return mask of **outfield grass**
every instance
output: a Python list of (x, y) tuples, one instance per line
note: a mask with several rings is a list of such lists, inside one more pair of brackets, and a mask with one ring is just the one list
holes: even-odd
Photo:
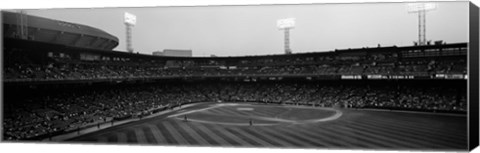
[[(278, 124), (270, 126), (240, 126), (195, 122), (185, 122), (181, 120), (182, 116), (171, 116), (180, 112), (176, 112), (118, 126), (85, 135), (69, 140), (70, 141), (86, 143), (133, 144), (177, 145), (190, 146), (226, 146), (249, 147), (318, 148), (360, 149), (415, 150), (446, 150), (465, 151), (467, 147), (467, 116), (455, 116), (382, 111), (376, 111), (345, 109), (340, 109), (343, 115), (336, 119), (322, 122), (299, 124)], [(210, 102), (183, 109), (181, 113), (197, 110), (204, 110), (203, 113), (196, 114), (199, 119), (206, 119), (227, 122), (244, 122), (242, 115), (256, 113), (252, 111), (237, 112), (236, 107), (214, 107)], [(312, 115), (324, 115), (328, 117), (328, 113), (311, 114), (307, 112), (288, 112), (279, 116), (295, 117), (305, 119)], [(286, 109), (280, 108), (269, 109), (263, 106), (259, 106), (260, 115), (277, 114)], [(221, 116), (222, 113), (241, 117), (229, 119)], [(208, 113), (219, 113), (218, 118)], [(190, 114), (189, 116), (193, 118), (195, 114)]]

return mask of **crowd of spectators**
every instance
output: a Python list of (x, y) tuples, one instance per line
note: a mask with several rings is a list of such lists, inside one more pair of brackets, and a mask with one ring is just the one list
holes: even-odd
[(247, 66), (237, 66), (226, 68), (226, 66), (206, 67), (193, 66), (191, 67), (172, 67), (160, 66), (131, 62), (126, 62), (122, 64), (111, 62), (62, 62), (53, 60), (44, 64), (28, 64), (28, 62), (19, 62), (5, 66), (4, 77), (5, 81), (18, 80), (22, 81), (41, 80), (84, 80), (107, 79), (125, 79), (148, 78), (176, 77), (193, 76), (243, 76), (247, 75), (251, 76), (274, 75), (369, 75), (373, 74), (388, 75), (402, 75), (431, 76), (435, 74), (466, 74), (466, 64), (465, 60), (438, 61), (432, 60), (403, 61), (392, 63), (379, 63), (375, 62), (369, 63), (361, 63), (357, 62), (353, 63), (333, 64), (295, 65), (281, 65), (267, 66), (263, 65)]
[[(357, 85), (340, 83), (336, 84), (271, 82), (265, 83), (218, 83), (208, 83), (202, 82), (178, 84), (145, 84), (141, 83), (127, 86), (96, 88), (85, 90), (47, 91), (44, 95), (18, 97), (7, 95), (4, 103), (3, 138), (7, 140), (29, 139), (58, 132), (69, 131), (101, 123), (146, 115), (186, 103), (199, 102), (256, 102), (330, 107), (339, 105), (351, 108), (399, 109), (429, 111), (466, 112), (466, 88), (452, 88), (444, 86), (415, 86), (399, 84), (392, 84), (381, 86), (370, 84)], [(437, 74), (467, 74), (466, 59), (461, 57), (442, 58), (431, 58), (399, 59), (397, 55), (377, 54), (366, 57), (361, 57), (346, 55), (305, 57), (293, 56), (257, 57), (238, 59), (209, 59), (183, 60), (179, 59), (151, 60), (122, 58), (114, 60), (104, 57), (99, 60), (81, 60), (72, 58), (68, 55), (40, 57), (26, 51), (11, 49), (4, 52), (5, 59), (3, 73), (3, 82), (14, 82), (70, 80), (93, 80), (161, 78), (199, 76), (252, 76), (315, 75), (412, 75), (427, 76)]]
[(358, 85), (346, 84), (298, 83), (287, 82), (245, 83), (234, 82), (216, 83), (204, 83), (152, 84), (145, 84), (87, 89), (58, 91), (53, 94), (46, 94), (38, 96), (30, 96), (20, 95), (20, 97), (8, 96), (4, 104), (5, 115), (3, 119), (4, 139), (9, 140), (26, 139), (51, 133), (73, 130), (83, 127), (100, 123), (146, 115), (186, 103), (199, 102), (256, 102), (330, 107), (339, 105), (344, 107), (355, 108), (402, 109), (424, 111), (466, 112), (466, 93), (463, 89), (441, 86), (418, 86), (395, 84), (384, 86), (365, 84)]
[(63, 54), (57, 55), (52, 53), (45, 57), (39, 57), (30, 50), (12, 49), (5, 50), (5, 56), (10, 58), (5, 59), (3, 75), (5, 81), (31, 81), (66, 80), (87, 80), (110, 79), (130, 79), (153, 78), (176, 77), (203, 76), (244, 76), (287, 75), (400, 75), (433, 76), (437, 74), (467, 74), (466, 57), (454, 56), (445, 58), (435, 57), (413, 58), (399, 58), (397, 54), (347, 55), (326, 55), (322, 56), (316, 55), (311, 57), (307, 56), (273, 56), (255, 57), (240, 59), (214, 59), (216, 58), (206, 59), (201, 58), (195, 59), (143, 59), (139, 57), (135, 58), (116, 58), (104, 57), (93, 60), (79, 59), (71, 57), (69, 54)]

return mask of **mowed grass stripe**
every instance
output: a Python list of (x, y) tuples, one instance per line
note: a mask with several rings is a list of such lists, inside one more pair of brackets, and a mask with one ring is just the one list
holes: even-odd
[[(403, 116), (400, 114), (393, 114), (396, 112), (392, 112), (392, 114), (389, 114), (387, 115), (389, 116), (375, 116), (371, 118), (379, 120), (385, 120), (392, 121), (393, 118), (396, 123), (399, 123), (409, 125), (416, 125), (416, 128), (426, 130), (433, 130), (427, 127), (440, 126), (442, 126), (446, 124), (448, 124), (448, 122), (440, 121), (438, 121), (439, 119), (435, 117), (433, 118), (426, 118), (430, 116), (426, 115), (424, 116), (420, 114), (417, 116), (411, 116), (411, 114), (407, 115), (408, 116)], [(456, 130), (459, 128), (457, 127), (453, 127), (457, 125), (453, 124), (450, 124), (449, 128), (451, 128), (451, 130)], [(460, 129), (461, 130), (456, 132), (461, 132), (466, 130)], [(462, 123), (462, 124), (466, 125), (466, 121)], [(389, 117), (392, 116), (394, 117)], [(449, 116), (444, 116), (447, 117)]]
[[(198, 124), (194, 122), (188, 122), (188, 123), (184, 125), (187, 127), (184, 127), (189, 129), (187, 130), (191, 130), (195, 132), (194, 138), (198, 136), (200, 139), (204, 139), (202, 140), (198, 140), (202, 142), (205, 141), (205, 144), (216, 145), (220, 145), (223, 143), (219, 143), (222, 142), (224, 142), (224, 140), (220, 140), (222, 139), (215, 135), (210, 135), (199, 128), (199, 124)], [(219, 142), (217, 142), (217, 140), (215, 139), (218, 139)], [(228, 144), (229, 143), (224, 143), (224, 144)], [(212, 138), (215, 137), (217, 137), (216, 138)]]
[(234, 146), (238, 146), (251, 145), (249, 144), (243, 144), (238, 142), (234, 140), (230, 137), (225, 135), (223, 132), (224, 131), (218, 131), (220, 130), (216, 129), (216, 126), (207, 125), (203, 124), (200, 124), (199, 128), (205, 130), (203, 131), (207, 131), (211, 134), (208, 135), (215, 135), (222, 139), (223, 140), (225, 140), (222, 142), (226, 142)]
[(145, 134), (141, 128), (142, 127), (135, 127), (134, 130), (134, 132), (136, 136), (137, 140), (139, 144), (148, 144), (148, 142), (146, 138)]
[(219, 129), (220, 134), (222, 134), (227, 137), (237, 142), (243, 146), (259, 146), (259, 144), (255, 142), (250, 141), (246, 141), (241, 138), (242, 137), (234, 134), (236, 133), (233, 133), (223, 128), (217, 128), (218, 131)]
[(318, 141), (323, 141), (332, 145), (333, 146), (337, 147), (350, 148), (367, 148), (368, 146), (363, 145), (359, 143), (358, 144), (358, 139), (353, 138), (351, 133), (347, 133), (346, 131), (341, 131), (334, 129), (330, 129), (323, 127), (307, 127), (299, 126), (295, 128), (296, 130), (305, 134), (308, 134), (316, 138), (320, 140)]
[(166, 140), (167, 144), (179, 144), (179, 142), (177, 142), (177, 140), (173, 138), (174, 136), (168, 131), (164, 125), (165, 120), (162, 121), (164, 122), (159, 122), (159, 123), (155, 125), (160, 132), (160, 133), (163, 137)]
[[(343, 140), (343, 141), (347, 143), (355, 143), (359, 146), (357, 147), (367, 147), (371, 149), (376, 148), (386, 148), (387, 146), (374, 140), (366, 138), (365, 135), (359, 134), (359, 131), (357, 131), (349, 127), (347, 127), (347, 124), (342, 124), (344, 125), (330, 126), (326, 128), (329, 129), (335, 133), (337, 134), (341, 134), (341, 133), (345, 134), (349, 134), (349, 137), (353, 138), (354, 142), (348, 142), (353, 139)], [(344, 133), (344, 131), (349, 131), (349, 133)]]
[(378, 127), (360, 123), (359, 122), (355, 122), (348, 125), (348, 126), (352, 128), (369, 134), (371, 138), (382, 141), (386, 143), (388, 142), (393, 146), (396, 148), (404, 148), (415, 149), (424, 148), (426, 147), (422, 145), (417, 143), (416, 144), (414, 140), (406, 141), (401, 139), (403, 138), (400, 134), (400, 136), (391, 135), (388, 131), (383, 131)]
[[(436, 121), (438, 120), (431, 121), (435, 123), (433, 124), (423, 125), (420, 127), (418, 128), (422, 129), (426, 129), (424, 130), (440, 133), (444, 133), (444, 132), (449, 134), (451, 135), (445, 135), (446, 138), (455, 139), (453, 138), (458, 138), (459, 135), (466, 137), (467, 135), (467, 122), (462, 118), (458, 120), (461, 120), (465, 122), (449, 121)], [(425, 122), (429, 122), (427, 121), (421, 121), (421, 123)]]
[(333, 138), (329, 141), (334, 141), (338, 143), (342, 144), (342, 147), (349, 146), (347, 147), (358, 148), (372, 148), (379, 147), (379, 145), (370, 143), (364, 143), (365, 140), (363, 138), (356, 135), (353, 130), (340, 130), (335, 126), (344, 126), (344, 124), (338, 124), (340, 125), (331, 126), (315, 127), (314, 131), (319, 131), (324, 133), (321, 133), (325, 135), (329, 135)]
[(221, 137), (229, 143), (233, 145), (240, 146), (253, 146), (255, 145), (244, 141), (233, 134), (229, 132), (222, 128), (220, 128), (214, 125), (215, 126), (205, 126), (209, 129), (214, 133)]
[(343, 141), (339, 142), (339, 133), (335, 133), (336, 131), (331, 130), (327, 129), (311, 128), (305, 128), (299, 125), (296, 125), (288, 127), (292, 129), (291, 131), (297, 133), (297, 135), (312, 138), (310, 139), (315, 140), (318, 142), (322, 144), (322, 146), (333, 147), (341, 147), (339, 146), (346, 147), (351, 147), (349, 148), (355, 147), (359, 147), (359, 145), (356, 145), (348, 141)]
[(248, 142), (254, 142), (258, 145), (268, 147), (272, 147), (275, 146), (269, 143), (270, 142), (263, 141), (263, 140), (256, 137), (244, 131), (242, 130), (244, 129), (234, 128), (226, 128), (226, 130), (232, 133), (233, 133), (238, 136), (244, 140)]
[(370, 133), (362, 131), (357, 128), (347, 127), (345, 127), (341, 126), (343, 127), (338, 127), (338, 130), (352, 130), (355, 135), (357, 138), (363, 140), (360, 142), (365, 143), (370, 145), (374, 145), (376, 146), (371, 148), (374, 149), (372, 148), (378, 149), (394, 149), (396, 146), (390, 142), (381, 141), (375, 138), (378, 136), (373, 135)]
[(257, 130), (254, 128), (247, 128), (243, 130), (257, 137), (278, 147), (294, 147), (295, 145), (286, 141), (284, 141), (281, 139), (275, 138), (268, 134), (262, 133), (262, 132)]
[[(200, 135), (202, 135), (205, 139), (209, 140), (210, 144), (229, 145), (227, 146), (237, 145), (241, 145), (235, 142), (234, 144), (230, 143), (229, 142), (229, 141), (224, 139), (213, 132), (208, 128), (199, 123), (194, 123), (196, 124), (192, 124), (196, 130), (197, 128), (198, 130)], [(231, 141), (233, 141), (232, 139)]]
[(138, 143), (137, 136), (135, 135), (134, 130), (130, 129), (127, 129), (125, 133), (126, 133), (127, 137), (127, 141), (131, 144)]
[(302, 135), (307, 135), (321, 142), (325, 143), (325, 145), (334, 147), (332, 146), (340, 147), (338, 146), (347, 147), (354, 147), (358, 145), (351, 144), (350, 142), (345, 142), (341, 143), (336, 140), (338, 140), (337, 137), (339, 136), (332, 135), (333, 131), (330, 131), (326, 129), (314, 128), (306, 128), (298, 125), (293, 127), (295, 130), (293, 131), (299, 133)]
[(452, 144), (443, 140), (437, 139), (437, 138), (422, 132), (416, 131), (414, 130), (416, 129), (409, 129), (404, 126), (411, 126), (409, 125), (403, 125), (403, 126), (399, 124), (395, 125), (390, 125), (380, 124), (376, 122), (372, 122), (368, 121), (369, 122), (364, 122), (379, 128), (379, 131), (382, 131), (397, 135), (397, 137), (400, 137), (406, 139), (410, 139), (404, 141), (414, 141), (418, 144), (424, 144), (426, 148), (428, 146), (429, 146), (437, 148), (443, 148), (447, 147), (452, 146)]
[(282, 118), (285, 114), (291, 113), (289, 112), (293, 109), (289, 108), (283, 112), (279, 113), (272, 117), (278, 118)]
[(305, 135), (299, 135), (298, 133), (292, 132), (292, 130), (291, 128), (279, 127), (274, 127), (270, 129), (275, 129), (273, 130), (278, 131), (278, 134), (284, 135), (288, 137), (296, 139), (303, 144), (309, 144), (309, 146), (320, 147), (328, 147), (328, 144), (326, 144), (323, 142), (318, 142), (318, 140), (317, 140)]
[(148, 123), (146, 124), (145, 125), (151, 130), (152, 136), (156, 139), (154, 140), (158, 143), (156, 144), (169, 144), (169, 142), (166, 138), (162, 133), (160, 129), (158, 128), (157, 124), (153, 125)]
[(160, 144), (159, 141), (158, 143), (151, 129), (145, 124), (143, 124), (142, 129), (145, 135), (145, 137), (148, 143), (153, 144)]
[[(364, 122), (368, 123), (378, 126), (376, 127), (389, 128), (398, 132), (406, 133), (404, 135), (410, 136), (413, 135), (416, 139), (420, 139), (425, 140), (425, 141), (434, 143), (437, 147), (448, 146), (456, 147), (459, 146), (465, 146), (466, 144), (466, 138), (462, 140), (462, 137), (450, 138), (445, 138), (446, 133), (448, 132), (441, 132), (435, 133), (429, 132), (422, 130), (416, 128), (416, 125), (406, 124), (396, 124), (391, 122), (387, 124), (377, 121), (366, 121)], [(435, 129), (433, 126), (431, 130)]]
[[(448, 131), (453, 131), (450, 133), (462, 133), (466, 135), (466, 126), (466, 122), (462, 123), (465, 127), (461, 128), (453, 126), (456, 124), (452, 124), (448, 122), (440, 123), (439, 122), (434, 120), (432, 121), (427, 120), (427, 121), (414, 118), (413, 117), (409, 120), (404, 117), (400, 119), (393, 118), (397, 120), (394, 122), (398, 124), (409, 125), (415, 125), (415, 128), (424, 131), (432, 133), (443, 133), (445, 130), (441, 128), (437, 128), (440, 126), (444, 127), (448, 127)], [(375, 120), (378, 120), (387, 122), (392, 123), (392, 119), (385, 118), (381, 117), (376, 117)], [(449, 138), (454, 138), (459, 134), (454, 134), (456, 135), (444, 135), (444, 137)], [(430, 124), (428, 123), (424, 123), (426, 122), (430, 122)], [(411, 121), (414, 120), (416, 121)]]
[(369, 141), (362, 137), (357, 135), (353, 129), (346, 127), (349, 129), (340, 129), (337, 127), (345, 127), (350, 123), (344, 120), (338, 120), (330, 124), (324, 125), (326, 124), (319, 124), (321, 125), (314, 127), (319, 129), (323, 129), (327, 132), (324, 133), (327, 135), (329, 134), (334, 137), (339, 137), (336, 139), (331, 139), (334, 141), (344, 144), (348, 146), (353, 146), (356, 148), (369, 148), (382, 147), (375, 143), (365, 143), (363, 142), (367, 141)]
[(449, 127), (444, 127), (448, 129), (441, 129), (437, 127), (433, 126), (423, 126), (410, 123), (405, 123), (397, 122), (385, 119), (373, 119), (371, 120), (367, 120), (364, 122), (371, 122), (374, 124), (386, 125), (387, 126), (398, 127), (399, 129), (404, 130), (410, 131), (414, 133), (426, 136), (436, 139), (444, 141), (452, 141), (452, 143), (460, 144), (464, 144), (460, 142), (465, 142), (466, 139), (462, 139), (462, 137), (457, 136), (455, 132), (450, 132), (451, 128)]
[(280, 140), (285, 141), (288, 143), (292, 144), (297, 147), (313, 147), (314, 145), (303, 143), (299, 140), (294, 138), (292, 138), (281, 133), (277, 131), (271, 129), (267, 129), (263, 128), (259, 130), (258, 131), (258, 132), (263, 133), (272, 137), (275, 137), (276, 140)]
[(97, 138), (97, 142), (103, 143), (108, 142), (108, 138), (105, 136), (98, 136)]
[(172, 122), (172, 125), (177, 129), (183, 129), (179, 131), (186, 131), (184, 132), (180, 132), (186, 139), (190, 139), (195, 140), (195, 143), (193, 144), (204, 145), (210, 145), (210, 143), (209, 143), (198, 134), (195, 130), (191, 129), (188, 122)]
[(367, 123), (360, 123), (363, 124), (368, 128), (370, 128), (374, 129), (379, 132), (383, 135), (387, 135), (391, 137), (393, 137), (393, 139), (400, 139), (403, 141), (415, 144), (420, 146), (415, 148), (439, 147), (444, 147), (444, 145), (433, 143), (431, 138), (427, 138), (421, 135), (415, 134), (410, 133), (412, 132), (406, 131), (400, 131), (401, 128), (397, 127), (385, 127), (378, 124), (365, 122)]
[(167, 130), (173, 137), (173, 139), (174, 139), (179, 143), (177, 144), (187, 145), (191, 143), (185, 139), (179, 132), (180, 131), (176, 131), (179, 129), (176, 129), (172, 126), (170, 121), (169, 121), (162, 122), (163, 125)]
[(117, 143), (118, 141), (117, 135), (115, 134), (110, 133), (107, 138), (108, 138), (108, 142), (113, 142)]
[(127, 135), (121, 131), (120, 131), (116, 132), (116, 134), (118, 139), (116, 140), (120, 143), (127, 143), (128, 142), (127, 137)]
[[(286, 133), (296, 134), (294, 135), (300, 136), (309, 140), (311, 140), (322, 146), (328, 147), (341, 146), (342, 144), (342, 143), (331, 141), (332, 140), (336, 140), (334, 139), (325, 139), (325, 135), (317, 135), (313, 132), (307, 129), (303, 129), (299, 127), (295, 126), (288, 126), (281, 129), (291, 129), (286, 131), (288, 132)], [(323, 132), (326, 134), (329, 132)], [(331, 136), (330, 134), (329, 136)], [(333, 138), (333, 136), (331, 137)]]
[[(198, 145), (201, 143), (199, 142), (191, 136), (191, 133), (187, 131), (183, 128), (182, 128), (176, 123), (178, 123), (181, 121), (176, 120), (173, 120), (169, 122), (170, 124), (180, 135), (182, 137), (191, 145)], [(181, 123), (182, 122), (183, 122), (182, 120)]]

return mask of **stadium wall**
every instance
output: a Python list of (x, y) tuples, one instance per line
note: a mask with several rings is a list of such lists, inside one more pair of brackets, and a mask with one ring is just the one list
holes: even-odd
[(469, 79), (469, 111), (468, 109), (469, 123), (469, 150), (473, 150), (474, 148), (478, 147), (479, 143), (479, 83), (479, 25), (479, 11), (478, 7), (474, 4), (470, 2), (470, 13), (469, 17), (470, 22), (469, 31), (469, 60), (469, 69), (468, 73)]

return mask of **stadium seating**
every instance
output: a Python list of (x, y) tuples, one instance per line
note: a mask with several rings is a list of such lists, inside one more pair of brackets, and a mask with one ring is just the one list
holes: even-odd
[(430, 86), (423, 87), (419, 86), (393, 84), (389, 86), (357, 85), (343, 84), (337, 85), (317, 83), (294, 83), (203, 83), (163, 84), (143, 84), (125, 87), (103, 88), (97, 89), (64, 91), (58, 92), (54, 95), (28, 98), (16, 97), (15, 103), (5, 103), (5, 108), (16, 108), (14, 109), (6, 109), (6, 115), (4, 119), (5, 137), (8, 140), (25, 139), (52, 132), (69, 130), (114, 119), (130, 118), (144, 114), (150, 114), (159, 109), (163, 109), (176, 105), (197, 102), (213, 102), (217, 101), (234, 102), (258, 102), (330, 107), (337, 103), (342, 104), (346, 103), (347, 107), (356, 108), (372, 108), (426, 111), (466, 112), (466, 95), (456, 92), (457, 88), (434, 87)]
[[(3, 75), (3, 83), (32, 84), (36, 83), (47, 84), (58, 81), (54, 86), (70, 80), (72, 84), (83, 81), (111, 83), (120, 80), (133, 80), (133, 85), (126, 86), (116, 85), (106, 85), (101, 88), (78, 89), (71, 87), (66, 90), (48, 91), (30, 96), (5, 94), (6, 98), (4, 105), (5, 115), (3, 119), (4, 140), (34, 139), (37, 137), (70, 131), (104, 122), (146, 115), (187, 103), (202, 102), (256, 102), (331, 107), (339, 104), (349, 108), (393, 109), (438, 112), (466, 112), (466, 87), (462, 84), (452, 87), (447, 85), (441, 86), (432, 85), (418, 86), (396, 82), (388, 82), (380, 86), (375, 83), (353, 84), (343, 83), (340, 76), (372, 76), (376, 75), (403, 76), (419, 76), (429, 79), (452, 74), (464, 81), (463, 76), (467, 71), (465, 56), (409, 58), (400, 58), (395, 54), (366, 54), (362, 57), (328, 55), (302, 56), (268, 56), (233, 58), (179, 59), (159, 59), (155, 60), (143, 59), (148, 57), (128, 58), (118, 57), (112, 58), (104, 56), (104, 60), (81, 60), (67, 54), (49, 56), (47, 51), (42, 52), (45, 57), (38, 57), (36, 50), (12, 48), (6, 48)], [(256, 82), (248, 77), (273, 77), (277, 79), (286, 76), (296, 76), (304, 79), (313, 76), (336, 76), (335, 84), (320, 82)], [(220, 79), (231, 77), (241, 80), (226, 82), (206, 82), (200, 81), (182, 82), (178, 84), (146, 83), (141, 81), (156, 81), (164, 79), (193, 77), (214, 77)], [(246, 79), (251, 83), (239, 83)]]
[(321, 64), (323, 65), (293, 65), (271, 66), (265, 66), (258, 62), (256, 66), (242, 67), (236, 69), (206, 68), (199, 68), (185, 67), (177, 68), (163, 67), (159, 65), (144, 64), (135, 62), (125, 62), (121, 64), (114, 62), (96, 62), (74, 61), (75, 60), (65, 61), (53, 59), (50, 62), (43, 65), (36, 63), (29, 63), (29, 60), (21, 60), (12, 64), (6, 63), (6, 70), (4, 71), (5, 81), (26, 81), (59, 80), (93, 80), (98, 79), (121, 78), (125, 79), (144, 78), (169, 77), (198, 76), (214, 76), (273, 75), (364, 75), (373, 74), (396, 75), (409, 75), (428, 76), (439, 73), (446, 74), (466, 74), (466, 61), (453, 61), (447, 62), (419, 60), (413, 61), (400, 61), (392, 63), (381, 64), (361, 63), (353, 63), (349, 65)]

